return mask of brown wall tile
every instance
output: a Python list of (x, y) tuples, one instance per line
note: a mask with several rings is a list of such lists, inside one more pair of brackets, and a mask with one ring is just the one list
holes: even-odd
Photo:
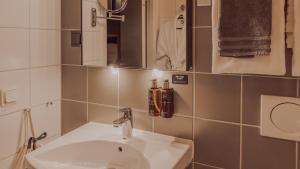
[(62, 97), (65, 99), (69, 99), (81, 101), (87, 101), (87, 69), (86, 67), (74, 66), (62, 66)]
[(61, 9), (63, 9), (61, 15), (62, 29), (81, 29), (81, 0), (61, 0)]
[(207, 28), (199, 28), (195, 29), (195, 68), (196, 72), (212, 72), (212, 33), (211, 29)]
[(242, 168), (245, 169), (295, 169), (295, 143), (287, 141), (276, 139), (269, 138), (260, 136), (258, 128), (243, 127), (243, 143)]
[(87, 122), (87, 104), (83, 103), (68, 101), (64, 101), (63, 99), (62, 104), (62, 133), (64, 134), (78, 127), (79, 127)]
[(101, 123), (112, 124), (112, 122), (118, 118), (118, 109), (115, 107), (110, 107), (98, 105), (92, 104), (88, 104), (88, 121), (97, 122)]
[(195, 161), (201, 163), (207, 164), (228, 169), (239, 169), (240, 145), (240, 126), (212, 122), (201, 120), (196, 119), (195, 122)]
[(131, 107), (137, 109), (144, 110), (148, 110), (148, 89), (150, 88), (151, 84), (151, 72), (149, 71), (133, 70), (126, 69), (124, 69), (120, 71), (120, 83), (119, 81), (120, 89), (119, 87), (120, 93), (120, 106), (123, 107)]
[(195, 16), (195, 26), (210, 26), (212, 25), (211, 18), (211, 6), (205, 7), (197, 7), (196, 5), (195, 9), (196, 7)]
[(88, 77), (88, 98), (89, 102), (97, 103), (102, 104), (113, 105), (117, 106), (118, 102), (118, 75), (113, 75), (110, 69), (102, 68), (89, 68)]
[(219, 120), (234, 122), (240, 122), (240, 102), (241, 82), (240, 77), (236, 76), (224, 75), (210, 75), (196, 74), (196, 98), (195, 102), (196, 106), (196, 116), (198, 117)]
[(183, 75), (188, 75), (189, 80), (189, 84), (188, 85), (176, 84), (172, 84), (172, 74), (177, 74), (175, 73), (167, 73), (165, 72), (163, 77), (160, 80), (160, 84), (161, 88), (163, 85), (163, 81), (167, 79), (169, 80), (170, 84), (170, 88), (173, 88), (174, 90), (174, 110), (175, 114), (185, 115), (188, 116), (192, 116), (193, 114), (193, 82), (194, 82), (193, 78), (193, 74), (189, 73), (190, 74), (180, 73), (178, 74)]
[(193, 137), (193, 119), (191, 118), (179, 117), (175, 117), (168, 119), (157, 117), (155, 117), (154, 120), (154, 132), (173, 136), (181, 138), (192, 139)]
[(61, 44), (62, 60), (62, 64), (68, 64), (81, 65), (82, 63), (81, 50), (81, 46), (77, 47), (72, 47), (71, 44), (71, 35), (72, 31), (63, 30), (62, 32), (61, 30)]
[(289, 79), (276, 78), (266, 77), (244, 77), (243, 80), (243, 115), (243, 123), (254, 125), (259, 125), (260, 123), (260, 99), (261, 95), (287, 96), (296, 97), (297, 95), (297, 80)]
[(193, 167), (193, 163), (192, 163), (185, 169), (193, 169), (194, 165)]

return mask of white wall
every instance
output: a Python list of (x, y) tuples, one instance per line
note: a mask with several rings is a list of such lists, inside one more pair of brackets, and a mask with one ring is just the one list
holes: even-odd
[[(44, 131), (48, 132), (49, 139), (59, 136), (61, 132), (61, 119), (60, 110), (61, 88), (60, 45), (60, 0), (0, 0), (0, 90), (4, 91), (12, 89), (16, 89), (17, 97), (17, 102), (5, 106), (0, 108), (0, 169), (9, 169), (19, 146), (22, 121), (23, 109), (28, 108), (32, 108), (33, 120), (37, 135)], [(52, 105), (47, 106), (47, 102), (53, 102)]]

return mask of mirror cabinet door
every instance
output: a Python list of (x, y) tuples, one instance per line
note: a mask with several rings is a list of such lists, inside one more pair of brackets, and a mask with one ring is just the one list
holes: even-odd
[[(68, 62), (68, 58), (71, 58), (71, 54), (76, 57), (81, 56), (80, 58), (73, 59), (78, 64), (103, 67), (110, 66), (132, 68), (137, 68), (169, 70), (188, 71), (192, 69), (192, 0), (93, 0), (62, 0), (62, 5), (68, 6), (69, 11), (63, 11), (62, 22), (62, 45), (63, 63), (65, 59), (67, 64), (73, 64)], [(63, 28), (70, 22), (75, 21), (79, 23), (76, 28), (69, 27)], [(68, 53), (63, 51), (74, 51)], [(76, 50), (77, 54), (74, 54)]]

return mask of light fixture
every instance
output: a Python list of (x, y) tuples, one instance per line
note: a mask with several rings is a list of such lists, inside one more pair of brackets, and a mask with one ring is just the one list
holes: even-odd
[(113, 75), (118, 75), (119, 73), (119, 69), (112, 66), (110, 68)]
[(163, 75), (163, 71), (162, 71), (158, 69), (153, 69), (152, 72), (152, 79), (158, 79), (162, 77)]

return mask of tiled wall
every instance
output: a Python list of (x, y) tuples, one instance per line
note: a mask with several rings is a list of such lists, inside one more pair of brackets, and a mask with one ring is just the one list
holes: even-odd
[[(118, 75), (113, 75), (109, 68), (96, 68), (65, 64), (62, 69), (63, 83), (63, 97), (62, 106), (64, 133), (89, 121), (110, 123), (118, 117), (117, 108), (127, 106), (134, 108), (134, 124), (136, 128), (191, 139), (195, 141), (195, 156), (193, 165), (194, 169), (299, 169), (298, 164), (298, 146), (296, 142), (263, 137), (259, 136), (259, 121), (260, 95), (264, 94), (273, 95), (299, 97), (299, 79), (288, 75), (282, 77), (247, 75), (215, 75), (211, 73), (211, 21), (210, 7), (195, 7), (194, 44), (195, 48), (194, 55), (194, 71), (182, 73), (189, 75), (189, 85), (172, 85), (176, 92), (175, 97), (175, 117), (171, 119), (153, 118), (147, 115), (147, 91), (150, 85), (151, 71), (147, 70), (139, 70), (121, 69)], [(172, 72), (165, 72), (163, 79), (171, 77)]]
[[(17, 102), (5, 106), (0, 108), (0, 169), (10, 169), (16, 153), (22, 142), (22, 130), (21, 130), (23, 114), (23, 109), (31, 107), (33, 122), (36, 129), (36, 134), (40, 134), (45, 131), (48, 133), (48, 140), (60, 135), (61, 131), (61, 112), (60, 108), (61, 102), (61, 77), (60, 54), (60, 0), (0, 0), (0, 90), (5, 91), (12, 89), (16, 89), (17, 97)], [(50, 101), (54, 104), (46, 106)]]

